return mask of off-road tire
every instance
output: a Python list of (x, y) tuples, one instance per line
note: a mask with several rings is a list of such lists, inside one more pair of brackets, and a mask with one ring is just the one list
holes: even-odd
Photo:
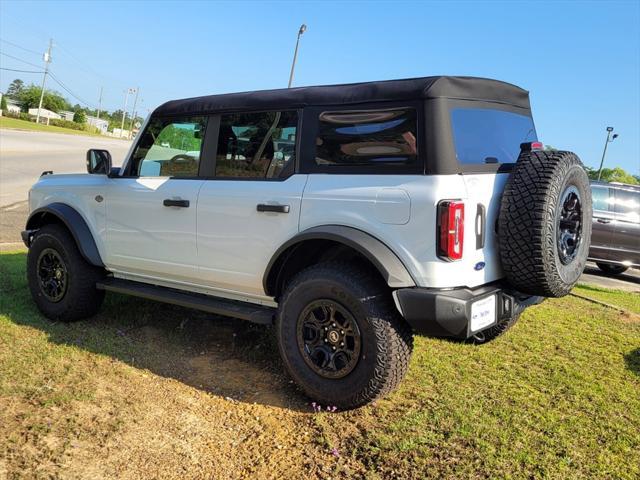
[[(572, 152), (556, 151), (522, 152), (515, 167), (508, 180), (502, 197), (498, 223), (498, 239), (502, 266), (508, 282), (523, 293), (552, 297), (562, 297), (571, 290), (584, 270), (589, 249), (591, 234), (592, 206), (589, 180), (580, 159)], [(579, 194), (581, 205), (581, 237), (573, 259), (565, 265), (560, 259), (557, 235), (562, 207), (561, 202), (564, 195), (573, 188)]]
[[(33, 298), (37, 306), (44, 316), (52, 320), (67, 322), (75, 321), (92, 316), (98, 311), (104, 298), (104, 291), (96, 289), (96, 282), (104, 276), (104, 270), (91, 265), (82, 257), (74, 240), (65, 227), (55, 224), (43, 226), (34, 236), (27, 257), (27, 274), (29, 287)], [(52, 249), (58, 254), (64, 263), (67, 273), (67, 285), (65, 294), (59, 301), (53, 302), (48, 299), (42, 291), (37, 272), (39, 256), (46, 249)]]
[[(297, 274), (287, 286), (281, 299), (276, 324), (279, 349), (284, 363), (290, 375), (311, 399), (325, 406), (334, 406), (342, 410), (356, 408), (373, 401), (396, 388), (407, 372), (413, 343), (411, 328), (398, 313), (388, 289), (375, 273), (347, 264), (329, 262), (312, 266)], [(350, 373), (341, 378), (325, 378), (311, 369), (304, 360), (296, 335), (297, 323), (306, 306), (317, 300), (328, 300), (338, 302), (353, 316), (360, 331), (362, 346), (358, 362)]]
[(600, 270), (610, 275), (618, 275), (623, 273), (628, 270), (629, 267), (622, 265), (618, 265), (596, 262), (596, 264)]

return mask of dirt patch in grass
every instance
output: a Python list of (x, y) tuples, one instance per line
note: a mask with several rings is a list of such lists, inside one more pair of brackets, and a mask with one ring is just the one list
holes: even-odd
[(70, 325), (47, 321), (38, 314), (29, 297), (24, 276), (25, 253), (0, 254), (0, 478), (187, 478), (416, 478), (637, 478), (640, 473), (640, 377), (638, 366), (640, 324), (626, 321), (613, 310), (572, 298), (549, 301), (527, 311), (509, 334), (494, 343), (480, 347), (437, 339), (417, 338), (409, 374), (397, 392), (371, 406), (350, 412), (314, 413), (308, 402), (284, 374), (271, 329), (117, 295), (108, 295), (100, 316)]

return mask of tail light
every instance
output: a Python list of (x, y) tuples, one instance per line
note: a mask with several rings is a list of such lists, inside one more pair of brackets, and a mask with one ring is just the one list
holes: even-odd
[(442, 201), (438, 204), (437, 221), (437, 248), (438, 256), (446, 260), (457, 260), (461, 259), (463, 254), (464, 232), (464, 203), (460, 201), (450, 200)]

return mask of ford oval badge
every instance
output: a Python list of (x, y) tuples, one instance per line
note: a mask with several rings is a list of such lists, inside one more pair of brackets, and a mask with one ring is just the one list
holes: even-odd
[(475, 270), (478, 271), (479, 271), (485, 268), (485, 262), (478, 262), (474, 267)]

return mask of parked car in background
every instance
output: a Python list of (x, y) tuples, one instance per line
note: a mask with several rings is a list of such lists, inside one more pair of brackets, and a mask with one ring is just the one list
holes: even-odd
[(615, 274), (623, 273), (630, 267), (640, 267), (640, 186), (617, 183), (611, 183), (591, 181), (593, 200), (593, 221), (591, 246), (589, 253), (589, 260), (595, 261), (598, 267), (606, 273)]

